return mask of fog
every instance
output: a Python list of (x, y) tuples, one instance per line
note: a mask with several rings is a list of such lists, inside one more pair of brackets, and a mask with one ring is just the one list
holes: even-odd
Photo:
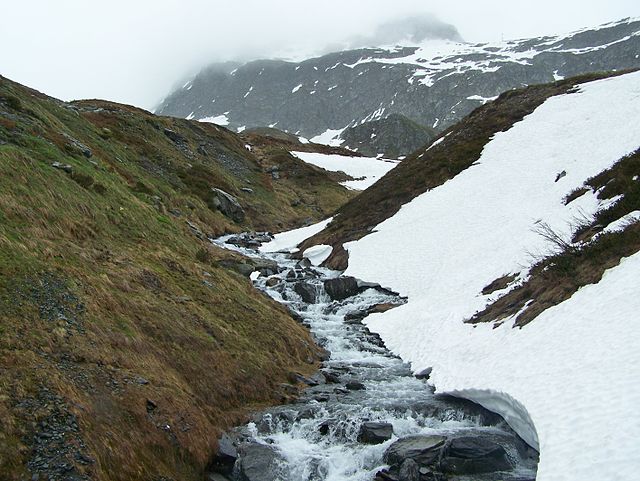
[[(176, 85), (193, 75), (209, 63), (230, 60), (246, 60), (262, 57), (297, 57), (320, 54), (331, 49), (396, 42), (404, 38), (416, 40), (429, 35), (454, 37), (458, 35), (467, 41), (478, 42), (568, 32), (586, 26), (592, 26), (630, 16), (640, 16), (640, 2), (623, 0), (597, 1), (564, 1), (541, 0), (523, 5), (502, 0), (449, 2), (417, 0), (340, 0), (309, 1), (305, 0), (246, 0), (234, 3), (200, 0), (115, 0), (100, 3), (84, 0), (21, 0), (17, 2), (2, 0), (2, 27), (0, 31), (0, 74), (65, 100), (81, 98), (105, 98), (151, 109)], [(433, 29), (423, 30), (425, 18)]]

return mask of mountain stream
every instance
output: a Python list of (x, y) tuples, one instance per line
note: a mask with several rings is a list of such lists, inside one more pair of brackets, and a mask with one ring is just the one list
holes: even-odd
[(379, 312), (405, 302), (404, 298), (377, 285), (341, 276), (340, 272), (312, 266), (308, 260), (299, 261), (284, 253), (266, 254), (257, 251), (260, 241), (269, 240), (266, 234), (245, 233), (235, 236), (226, 236), (212, 241), (218, 245), (238, 251), (266, 264), (251, 275), (255, 287), (289, 308), (294, 316), (309, 328), (317, 343), (328, 352), (317, 375), (309, 378), (294, 373), (292, 382), (308, 385), (298, 396), (292, 383), (289, 403), (256, 414), (248, 425), (234, 429), (221, 438), (219, 452), (210, 465), (209, 479), (216, 481), (400, 481), (454, 480), (465, 481), (526, 481), (535, 479), (538, 455), (519, 438), (500, 417), (471, 402), (447, 396), (435, 395), (423, 376), (415, 377), (407, 364), (387, 350), (379, 337), (371, 333), (361, 321), (368, 312)]

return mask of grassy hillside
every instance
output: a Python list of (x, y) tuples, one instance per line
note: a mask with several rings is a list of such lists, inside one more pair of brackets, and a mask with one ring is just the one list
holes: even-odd
[(366, 235), (377, 225), (395, 214), (401, 206), (421, 194), (442, 184), (473, 165), (479, 158), (484, 147), (496, 132), (504, 131), (533, 111), (549, 97), (570, 92), (576, 84), (623, 73), (613, 73), (590, 74), (549, 84), (537, 85), (505, 92), (496, 100), (478, 108), (463, 120), (443, 133), (431, 144), (415, 152), (371, 187), (347, 203), (338, 210), (333, 222), (323, 231), (303, 243), (301, 249), (318, 244), (330, 244), (335, 248), (326, 263), (330, 267), (342, 270), (348, 266), (348, 256), (342, 245), (346, 242), (357, 240)]
[[(100, 101), (63, 103), (0, 77), (0, 475), (1, 479), (199, 480), (221, 429), (241, 420), (251, 408), (282, 400), (279, 386), (291, 370), (307, 372), (314, 368), (317, 352), (307, 332), (282, 308), (254, 290), (247, 279), (225, 267), (238, 262), (234, 255), (213, 247), (204, 236), (243, 229), (282, 229), (325, 216), (352, 195), (319, 170), (290, 159), (275, 171), (264, 166), (265, 159), (251, 153), (237, 135), (217, 126), (155, 116), (136, 108)], [(212, 186), (235, 196), (246, 214), (240, 222), (221, 214), (212, 195)]]

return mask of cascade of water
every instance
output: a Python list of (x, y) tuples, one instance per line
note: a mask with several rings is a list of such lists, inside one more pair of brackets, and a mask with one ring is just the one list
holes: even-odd
[[(422, 441), (438, 436), (454, 439), (480, 439), (503, 448), (508, 470), (469, 474), (467, 468), (449, 467), (449, 475), (417, 464), (413, 480), (402, 474), (409, 481), (445, 479), (474, 480), (534, 480), (537, 456), (496, 416), (471, 403), (435, 395), (425, 381), (414, 377), (408, 365), (388, 351), (377, 336), (369, 332), (359, 320), (375, 306), (390, 306), (404, 303), (405, 299), (381, 288), (361, 286), (343, 300), (333, 300), (324, 288), (325, 281), (338, 277), (341, 273), (300, 263), (284, 254), (259, 254), (255, 251), (233, 247), (245, 254), (275, 260), (280, 267), (278, 274), (255, 277), (254, 284), (277, 301), (286, 305), (307, 325), (319, 344), (330, 352), (330, 358), (323, 363), (321, 374), (306, 382), (310, 385), (294, 403), (277, 407), (255, 415), (253, 422), (230, 433), (240, 448), (231, 479), (257, 481), (321, 481), (401, 480), (399, 470), (410, 454), (395, 464), (387, 453), (409, 436), (422, 436)], [(441, 451), (439, 465), (451, 466), (451, 461), (444, 460)], [(228, 248), (223, 237), (215, 242)], [(258, 445), (261, 449), (247, 448)]]

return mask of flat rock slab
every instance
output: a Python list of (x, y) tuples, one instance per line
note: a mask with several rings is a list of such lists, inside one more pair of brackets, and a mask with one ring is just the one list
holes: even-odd
[(462, 437), (454, 439), (450, 442), (445, 450), (442, 462), (443, 471), (454, 474), (477, 474), (490, 472), (511, 470), (513, 467), (504, 448), (499, 444), (485, 438), (479, 437)]
[(447, 439), (445, 436), (431, 435), (424, 436), (420, 435), (403, 438), (393, 443), (387, 450), (384, 455), (384, 460), (386, 464), (401, 466), (406, 459), (411, 459), (417, 463), (420, 467), (429, 467), (438, 462), (441, 453), (444, 448)]

